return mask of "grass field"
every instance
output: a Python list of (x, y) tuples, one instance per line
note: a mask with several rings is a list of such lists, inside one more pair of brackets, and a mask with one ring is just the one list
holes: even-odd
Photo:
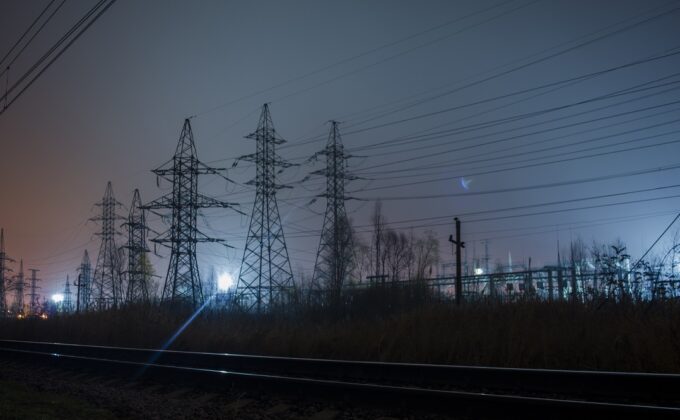
[[(513, 303), (476, 303), (458, 307), (448, 304), (429, 303), (403, 308), (367, 310), (329, 315), (325, 311), (312, 310), (262, 316), (234, 312), (208, 311), (201, 314), (179, 335), (170, 348), (190, 350), (336, 358), (521, 367), (620, 370), (625, 371), (680, 372), (680, 302), (617, 303), (607, 302), (580, 304), (526, 301)], [(1, 338), (9, 338), (148, 347), (161, 347), (190, 316), (190, 312), (169, 311), (150, 306), (42, 320), (4, 320), (0, 332)]]

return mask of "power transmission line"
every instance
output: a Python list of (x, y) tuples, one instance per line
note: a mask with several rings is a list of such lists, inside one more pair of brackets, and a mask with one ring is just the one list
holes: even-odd
[[(4, 56), (0, 60), (0, 66), (6, 60), (19, 45), (37, 23), (47, 11), (56, 0), (50, 0), (40, 13), (32, 22), (29, 26), (22, 34), (12, 46)], [(20, 51), (14, 59), (22, 53)], [(30, 44), (30, 41), (26, 44)], [(5, 73), (3, 72), (0, 76)], [(46, 20), (49, 21), (49, 18)]]
[[(0, 112), (0, 116), (4, 113), (37, 79), (77, 41), (91, 26), (95, 22), (117, 1), (115, 0), (101, 0), (91, 9), (56, 43), (27, 71), (10, 87), (0, 99), (0, 101), (4, 101), (4, 105)], [(37, 70), (40, 65), (52, 55), (56, 51), (55, 55), (9, 100), (9, 94), (19, 87), (31, 74)], [(70, 39), (60, 51), (56, 50), (70, 38)], [(79, 28), (84, 25), (82, 29)]]

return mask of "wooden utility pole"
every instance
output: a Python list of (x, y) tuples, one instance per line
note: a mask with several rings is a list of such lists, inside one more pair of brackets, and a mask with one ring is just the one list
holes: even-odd
[(457, 217), (454, 218), (456, 230), (456, 239), (454, 240), (452, 235), (450, 235), (449, 240), (451, 243), (455, 244), (456, 248), (455, 252), (456, 258), (456, 268), (455, 291), (455, 296), (456, 304), (460, 305), (462, 301), (462, 281), (461, 270), (462, 266), (461, 257), (461, 248), (464, 248), (464, 243), (461, 239), (461, 230), (460, 221)]

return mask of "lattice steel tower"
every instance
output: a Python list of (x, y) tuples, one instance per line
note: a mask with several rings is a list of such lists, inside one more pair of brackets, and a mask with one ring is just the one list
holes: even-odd
[(14, 307), (14, 312), (18, 314), (24, 314), (24, 291), (25, 283), (23, 267), (23, 259), (21, 259), (19, 271), (15, 277), (12, 283), (15, 292)]
[(41, 279), (37, 278), (37, 272), (40, 270), (34, 269), (28, 269), (31, 273), (30, 282), (30, 289), (29, 296), (30, 300), (29, 305), (29, 313), (34, 316), (39, 315), (40, 309), (41, 309), (39, 299), (40, 295), (37, 293), (40, 288), (37, 284)]
[(238, 159), (256, 163), (256, 179), (247, 183), (256, 185), (256, 196), (253, 208), (241, 267), (237, 284), (236, 299), (244, 308), (260, 311), (272, 305), (283, 304), (294, 285), (293, 277), (276, 198), (276, 191), (287, 186), (276, 183), (276, 175), (284, 169), (293, 165), (283, 160), (276, 154), (275, 147), (286, 142), (276, 132), (271, 117), (268, 104), (264, 103), (256, 131), (245, 137), (256, 141), (256, 153), (244, 156)]
[(118, 307), (122, 302), (123, 295), (122, 290), (121, 260), (118, 248), (116, 244), (116, 236), (121, 234), (115, 227), (115, 221), (124, 219), (116, 213), (116, 209), (123, 205), (114, 198), (111, 182), (108, 181), (104, 197), (96, 206), (100, 207), (102, 212), (100, 216), (90, 219), (101, 223), (101, 231), (96, 234), (102, 238), (96, 264), (91, 290), (91, 303), (100, 310), (112, 307)]
[(149, 300), (148, 290), (149, 272), (149, 262), (146, 255), (149, 251), (147, 247), (147, 228), (145, 220), (145, 212), (142, 206), (139, 190), (135, 188), (127, 222), (123, 225), (127, 227), (128, 241), (126, 247), (128, 254), (127, 285), (126, 302), (133, 302), (140, 301), (145, 302)]
[(62, 312), (65, 313), (71, 313), (73, 309), (72, 298), (72, 293), (70, 289), (70, 287), (69, 278), (67, 274), (67, 277), (63, 293)]
[(171, 247), (171, 255), (161, 299), (168, 301), (188, 303), (195, 308), (204, 301), (196, 255), (196, 244), (200, 242), (224, 242), (223, 240), (208, 237), (197, 229), (197, 217), (199, 208), (232, 208), (234, 204), (223, 202), (203, 195), (198, 192), (198, 175), (213, 174), (230, 180), (219, 172), (225, 169), (208, 167), (198, 160), (189, 118), (184, 123), (180, 138), (170, 166), (156, 169), (151, 172), (172, 183), (173, 191), (141, 208), (152, 210), (167, 209), (171, 210), (171, 226), (169, 230), (151, 241)]
[(6, 293), (9, 287), (9, 278), (8, 274), (12, 271), (8, 266), (8, 262), (13, 262), (13, 260), (7, 256), (5, 249), (4, 234), (4, 229), (0, 229), (0, 317), (3, 317), (7, 315), (7, 298)]
[(92, 275), (90, 258), (87, 250), (85, 249), (81, 263), (78, 269), (77, 283), (74, 282), (77, 291), (76, 302), (76, 312), (87, 311), (90, 309), (90, 304), (92, 280), (91, 275)]
[(339, 298), (342, 287), (350, 273), (354, 259), (351, 227), (345, 209), (345, 201), (352, 198), (345, 195), (345, 182), (357, 178), (346, 170), (349, 155), (345, 154), (338, 127), (338, 122), (331, 120), (331, 128), (325, 149), (314, 156), (326, 155), (326, 168), (313, 172), (312, 175), (322, 175), (326, 177), (326, 192), (319, 197), (325, 197), (327, 202), (323, 225), (312, 280), (312, 286), (323, 287), (330, 291), (332, 298)]

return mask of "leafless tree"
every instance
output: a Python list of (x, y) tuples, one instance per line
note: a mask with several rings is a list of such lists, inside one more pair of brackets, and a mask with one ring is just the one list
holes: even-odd
[(432, 231), (426, 231), (424, 237), (416, 239), (413, 245), (414, 261), (415, 272), (414, 273), (414, 279), (419, 280), (427, 278), (431, 273), (432, 267), (438, 263), (439, 259), (439, 243)]

